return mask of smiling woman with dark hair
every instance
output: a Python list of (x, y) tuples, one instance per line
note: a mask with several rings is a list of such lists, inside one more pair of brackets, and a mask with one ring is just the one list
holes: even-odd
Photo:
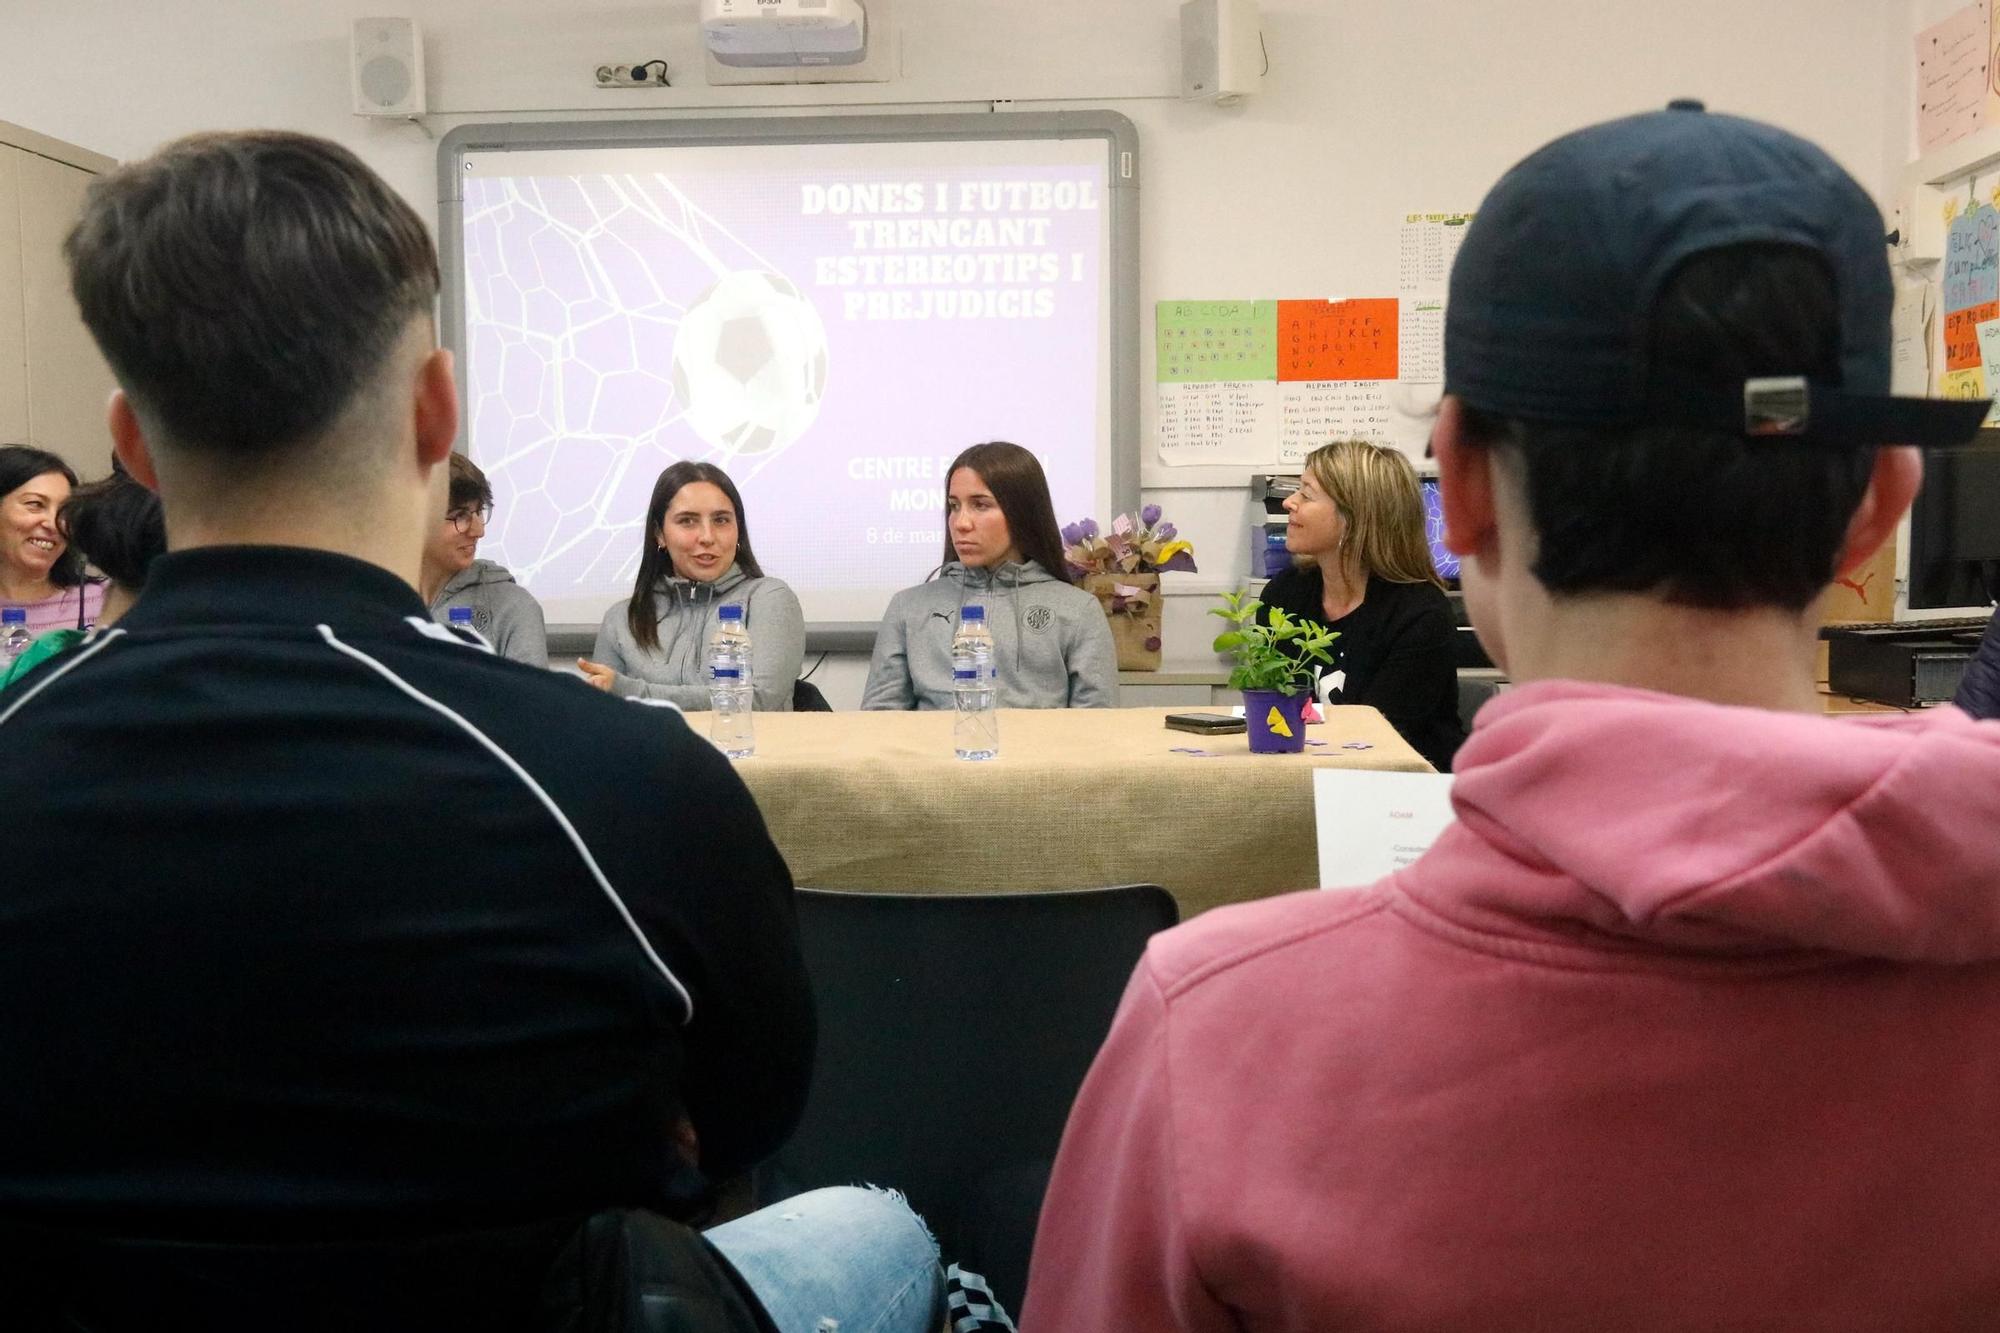
[(1001, 707), (1011, 708), (1112, 707), (1116, 702), (1116, 654), (1109, 626), (1096, 598), (1070, 584), (1047, 481), (1038, 459), (1020, 445), (997, 441), (968, 447), (948, 468), (944, 563), (929, 581), (898, 593), (891, 601), (878, 633), (862, 703), (864, 709), (950, 709), (955, 705), (949, 652), (961, 607), (969, 602), (985, 604), (994, 641)]
[(578, 668), (595, 687), (625, 696), (669, 701), (684, 709), (709, 709), (710, 699), (706, 675), (706, 648), (725, 604), (741, 605), (751, 641), (754, 708), (760, 711), (789, 711), (804, 652), (804, 617), (797, 595), (781, 580), (765, 576), (751, 548), (743, 500), (725, 471), (706, 462), (680, 461), (664, 469), (655, 484), (643, 523), (642, 552), (631, 598), (612, 607), (601, 624), (591, 659), (578, 659)]
[[(164, 518), (158, 497), (117, 467), (110, 477), (74, 489), (60, 507), (56, 524), (68, 547), (65, 556), (85, 560), (108, 576), (108, 586), (94, 583), (102, 602), (94, 621), (99, 628), (113, 624), (132, 606), (145, 584), (152, 562), (166, 550)], [(0, 677), (0, 690), (12, 686), (42, 661), (58, 655), (85, 637), (85, 630), (66, 625), (41, 634)]]
[(71, 547), (56, 518), (59, 510), (77, 484), (77, 474), (56, 453), (11, 443), (0, 447), (0, 609), (24, 609), (31, 634), (66, 626), (82, 629), (95, 621), (104, 598), (103, 584), (86, 578), (83, 560)]

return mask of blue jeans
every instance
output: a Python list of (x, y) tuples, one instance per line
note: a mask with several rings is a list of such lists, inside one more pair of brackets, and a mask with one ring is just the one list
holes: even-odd
[(704, 1233), (756, 1295), (781, 1333), (938, 1333), (944, 1316), (944, 1279), (936, 1246), (921, 1220), (893, 1193), (858, 1186), (811, 1190), (710, 1230)]

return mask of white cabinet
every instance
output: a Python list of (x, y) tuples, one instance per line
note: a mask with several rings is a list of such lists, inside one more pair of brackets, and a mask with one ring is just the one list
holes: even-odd
[(103, 411), (114, 379), (83, 324), (71, 294), (62, 245), (81, 208), (91, 178), (114, 165), (113, 160), (0, 121), (0, 443), (29, 443), (61, 455), (85, 478), (101, 477), (110, 469), (111, 449)]

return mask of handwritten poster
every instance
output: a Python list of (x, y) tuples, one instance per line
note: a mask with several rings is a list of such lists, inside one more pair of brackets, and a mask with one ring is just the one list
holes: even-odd
[(1278, 303), (1278, 353), (1277, 376), (1280, 381), (1309, 380), (1376, 380), (1397, 378), (1398, 359), (1398, 303), (1394, 298), (1333, 301), (1286, 300)]
[(1156, 433), (1161, 460), (1178, 464), (1233, 464), (1268, 465), (1272, 459), (1272, 443), (1282, 428), (1278, 385), (1274, 380), (1164, 383), (1158, 386)]
[(1276, 301), (1178, 301), (1156, 305), (1157, 410), (1156, 429), (1158, 454), (1165, 462), (1185, 464), (1263, 464), (1269, 461), (1278, 426)]
[(1276, 301), (1178, 301), (1157, 303), (1156, 310), (1157, 381), (1166, 382), (1265, 380), (1276, 378)]
[(1401, 227), (1399, 262), (1399, 379), (1406, 384), (1433, 385), (1443, 382), (1443, 327), (1450, 272), (1474, 214), (1470, 212), (1412, 212), (1404, 215)]
[(1989, 17), (1987, 0), (1979, 0), (1918, 34), (1914, 45), (1917, 63), (1918, 133), (1921, 151), (1926, 153), (1949, 144), (1981, 128), (1985, 122), (1988, 93)]
[(1378, 380), (1306, 381), (1280, 382), (1279, 464), (1299, 465), (1310, 452), (1334, 440), (1363, 439), (1393, 446), (1397, 445), (1397, 414), (1389, 399), (1389, 384)]
[(1932, 292), (1928, 283), (1912, 283), (1899, 285), (1892, 308), (1892, 392), (1903, 395), (1924, 396), (1930, 391), (1930, 365), (1929, 350), (1933, 325), (1932, 312)]
[(2000, 316), (2000, 211), (1982, 204), (1954, 218), (1947, 231), (1941, 293), (1944, 316), (1944, 362), (1946, 371), (1972, 370), (1981, 366), (1976, 326)]
[(1472, 212), (1412, 212), (1404, 215), (1399, 238), (1399, 290), (1405, 292), (1419, 291), (1442, 294), (1446, 291), (1451, 268), (1468, 226), (1474, 216)]
[[(1990, 390), (1992, 386), (2000, 386), (2000, 320), (1990, 320), (1977, 326), (1976, 333), (1980, 351), (1980, 369), (1984, 386)], [(2000, 415), (2000, 403), (1987, 414), (1986, 424), (1992, 425)]]
[(1445, 301), (1442, 296), (1406, 296), (1400, 299), (1398, 326), (1399, 344), (1399, 379), (1406, 384), (1440, 384), (1443, 380), (1443, 336)]
[(1964, 400), (1981, 400), (1990, 398), (1983, 371), (1976, 365), (1972, 368), (1964, 370), (1948, 370), (1941, 375), (1939, 381), (1939, 396), (1947, 399)]

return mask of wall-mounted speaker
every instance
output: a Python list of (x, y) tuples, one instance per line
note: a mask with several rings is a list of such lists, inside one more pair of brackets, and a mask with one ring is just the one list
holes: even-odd
[(356, 115), (405, 118), (421, 115), (427, 110), (421, 36), (415, 20), (398, 16), (354, 19), (351, 30), (351, 66), (353, 109)]
[(1265, 61), (1260, 18), (1255, 0), (1186, 0), (1180, 7), (1182, 66), (1181, 97), (1187, 100), (1212, 100), (1227, 106), (1260, 88)]

